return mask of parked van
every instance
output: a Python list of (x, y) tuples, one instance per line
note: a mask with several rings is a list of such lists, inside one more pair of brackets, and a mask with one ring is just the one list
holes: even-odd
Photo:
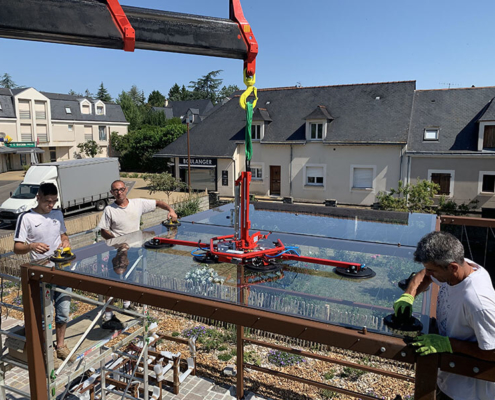
[(117, 158), (90, 158), (48, 163), (31, 166), (26, 173), (23, 181), (11, 195), (0, 207), (0, 220), (7, 223), (15, 223), (19, 214), (37, 206), (36, 196), (41, 183), (54, 183), (58, 189), (58, 201), (54, 208), (60, 208), (65, 215), (84, 210), (95, 209), (99, 211), (103, 210), (111, 197), (109, 192), (111, 183), (119, 178), (119, 166)]

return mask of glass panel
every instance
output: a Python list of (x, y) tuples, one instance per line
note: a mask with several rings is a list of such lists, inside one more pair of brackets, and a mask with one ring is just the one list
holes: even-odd
[[(421, 267), (412, 262), (413, 247), (382, 244), (352, 240), (338, 240), (304, 234), (291, 234), (275, 232), (266, 240), (268, 244), (279, 239), (287, 246), (298, 246), (302, 255), (363, 263), (375, 271), (378, 276), (367, 280), (349, 280), (335, 274), (332, 267), (302, 262), (287, 264), (278, 272), (256, 273), (238, 265), (222, 263), (203, 265), (194, 262), (191, 253), (198, 241), (208, 242), (211, 237), (233, 234), (233, 228), (192, 223), (193, 220), (200, 221), (207, 215), (217, 214), (225, 219), (226, 209), (217, 209), (184, 219), (180, 227), (169, 232), (162, 224), (143, 231), (102, 242), (75, 250), (76, 259), (63, 269), (73, 273), (120, 281), (135, 285), (156, 288), (171, 292), (283, 314), (340, 325), (389, 333), (383, 325), (383, 317), (393, 312), (392, 303), (403, 292), (396, 286), (399, 280), (406, 278)], [(263, 225), (277, 231), (282, 226), (297, 231), (302, 227), (326, 226), (330, 218), (269, 212), (252, 211), (253, 220), (259, 221), (268, 218)], [(369, 227), (351, 220), (349, 225), (342, 230), (343, 236), (355, 238), (361, 230), (378, 239), (377, 228), (382, 224), (397, 237), (400, 225), (372, 223)], [(170, 249), (150, 250), (141, 245), (155, 235), (190, 241), (194, 246), (176, 246)], [(420, 215), (420, 220), (405, 226), (409, 234), (420, 236), (434, 226), (435, 217), (430, 215)], [(421, 310), (429, 310), (428, 300), (430, 296), (426, 295), (414, 302), (414, 311), (427, 328), (428, 315), (421, 315)], [(314, 223), (310, 223), (301, 217), (312, 217)]]

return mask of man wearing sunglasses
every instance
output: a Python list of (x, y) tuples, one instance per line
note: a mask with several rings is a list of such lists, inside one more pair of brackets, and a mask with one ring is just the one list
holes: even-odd
[[(116, 180), (111, 185), (110, 191), (115, 198), (115, 202), (105, 208), (101, 219), (98, 226), (101, 230), (101, 236), (106, 240), (129, 234), (140, 230), (141, 215), (154, 211), (157, 207), (162, 209), (168, 211), (168, 218), (176, 222), (177, 216), (174, 210), (166, 203), (160, 200), (138, 199), (127, 199), (127, 191), (124, 181)], [(112, 312), (107, 310), (105, 313), (101, 327), (104, 329), (119, 330), (123, 329), (123, 325)], [(131, 301), (123, 301), (124, 309), (132, 309)]]

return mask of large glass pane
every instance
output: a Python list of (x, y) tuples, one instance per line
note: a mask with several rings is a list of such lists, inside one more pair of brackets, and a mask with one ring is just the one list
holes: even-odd
[[(333, 267), (303, 262), (285, 262), (280, 271), (263, 273), (251, 271), (239, 265), (223, 263), (201, 264), (194, 261), (191, 252), (195, 251), (198, 241), (207, 242), (213, 237), (233, 234), (230, 224), (230, 207), (224, 207), (184, 218), (180, 227), (170, 230), (161, 225), (140, 232), (101, 242), (75, 250), (76, 259), (63, 268), (67, 271), (172, 292), (333, 324), (358, 328), (365, 326), (369, 330), (392, 334), (383, 324), (383, 318), (393, 312), (392, 305), (402, 292), (397, 283), (422, 267), (412, 262), (416, 239), (435, 228), (435, 216), (415, 214), (400, 224), (338, 219), (326, 217), (251, 210), (253, 228), (272, 232), (262, 244), (267, 245), (280, 239), (285, 246), (297, 247), (302, 255), (365, 264), (377, 274), (374, 278), (363, 280), (351, 280), (336, 274)], [(192, 246), (178, 246), (162, 249), (146, 249), (142, 244), (154, 236), (160, 236), (190, 241)], [(428, 324), (429, 292), (415, 301), (414, 314), (422, 320), (426, 331)], [(331, 238), (328, 234), (337, 230), (342, 238)], [(216, 219), (229, 222), (213, 225)]]

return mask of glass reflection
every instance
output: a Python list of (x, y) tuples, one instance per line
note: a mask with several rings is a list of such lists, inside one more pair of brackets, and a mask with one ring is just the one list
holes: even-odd
[[(351, 280), (335, 274), (332, 267), (300, 262), (287, 262), (280, 271), (267, 273), (253, 272), (239, 265), (221, 263), (199, 264), (193, 261), (192, 253), (197, 248), (177, 245), (171, 248), (147, 249), (142, 245), (156, 235), (195, 242), (207, 242), (213, 237), (233, 233), (232, 227), (203, 224), (183, 219), (180, 227), (171, 230), (159, 225), (146, 230), (84, 247), (74, 251), (76, 259), (63, 268), (77, 274), (88, 275), (223, 302), (334, 324), (359, 328), (366, 326), (368, 330), (391, 334), (382, 322), (384, 317), (393, 312), (392, 303), (403, 292), (397, 287), (397, 282), (422, 268), (411, 260), (415, 246), (379, 243), (374, 240), (360, 241), (353, 239), (366, 237), (377, 239), (389, 229), (396, 229), (394, 225), (369, 222), (370, 226), (364, 225), (367, 232), (347, 231), (352, 240), (305, 234), (296, 234), (273, 231), (268, 240), (275, 241), (279, 239), (287, 246), (298, 246), (302, 255), (314, 257), (364, 263), (376, 272), (376, 277), (368, 280)], [(409, 217), (408, 235), (421, 236), (434, 226), (435, 216), (427, 215), (413, 219)], [(429, 292), (422, 298), (418, 298), (414, 304), (414, 311), (427, 330), (429, 317)], [(295, 231), (302, 229), (299, 216), (284, 215), (283, 221), (276, 226), (289, 227), (291, 219)], [(307, 232), (323, 232), (324, 228), (310, 223)], [(327, 225), (327, 217), (310, 217), (318, 219), (318, 225)], [(194, 217), (198, 220), (210, 222), (212, 217), (203, 218), (202, 213)], [(255, 210), (252, 220), (261, 221), (262, 217)], [(266, 219), (263, 223), (266, 227), (271, 219)]]

